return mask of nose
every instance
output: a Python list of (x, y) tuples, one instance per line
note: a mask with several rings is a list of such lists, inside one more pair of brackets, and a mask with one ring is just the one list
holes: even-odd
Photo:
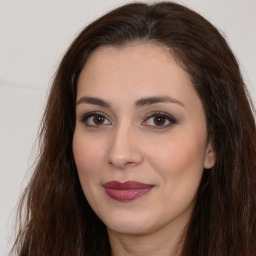
[(143, 155), (140, 149), (141, 147), (138, 134), (137, 135), (135, 130), (130, 127), (119, 127), (112, 133), (111, 140), (109, 145), (108, 156), (108, 160), (109, 164), (116, 168), (120, 169), (124, 169), (128, 167), (135, 166), (139, 165), (143, 160)]

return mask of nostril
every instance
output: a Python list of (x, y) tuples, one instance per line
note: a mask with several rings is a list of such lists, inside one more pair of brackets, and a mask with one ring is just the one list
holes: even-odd
[(114, 157), (112, 154), (112, 157), (110, 157), (109, 161), (108, 161), (110, 165), (119, 169), (123, 169), (128, 167), (132, 167), (137, 165), (141, 163), (143, 158), (142, 157), (141, 155), (137, 153), (132, 153), (134, 154), (127, 155), (124, 157), (125, 156)]

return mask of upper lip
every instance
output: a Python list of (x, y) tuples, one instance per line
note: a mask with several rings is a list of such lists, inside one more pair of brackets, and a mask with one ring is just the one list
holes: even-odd
[(151, 184), (145, 184), (140, 182), (134, 181), (119, 182), (117, 181), (109, 181), (111, 182), (107, 182), (103, 185), (105, 188), (112, 189), (110, 188), (115, 189), (121, 190), (132, 189), (142, 189), (152, 187), (154, 186)]

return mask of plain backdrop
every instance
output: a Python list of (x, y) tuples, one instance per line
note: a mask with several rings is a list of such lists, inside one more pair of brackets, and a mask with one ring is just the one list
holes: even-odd
[[(0, 2), (0, 116), (1, 123), (0, 128), (0, 256), (7, 255), (13, 241), (15, 208), (22, 190), (26, 184), (29, 176), (29, 171), (34, 160), (36, 151), (34, 147), (40, 120), (42, 115), (51, 82), (63, 54), (71, 42), (84, 26), (107, 11), (129, 1), (119, 0), (110, 0), (56, 1), (41, 1), (7, 0)], [(182, 0), (177, 1), (197, 11), (213, 23), (227, 39), (239, 61), (245, 81), (253, 97), (254, 103), (256, 100), (256, 72), (255, 68), (256, 54), (255, 48), (256, 44), (256, 0)]]

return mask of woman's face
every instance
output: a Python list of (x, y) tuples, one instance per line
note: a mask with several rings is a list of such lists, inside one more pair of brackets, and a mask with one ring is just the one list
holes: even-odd
[(142, 44), (120, 47), (103, 47), (96, 50), (89, 59), (82, 71), (78, 82), (76, 116), (76, 124), (73, 141), (73, 151), (80, 181), (85, 195), (89, 203), (95, 212), (106, 225), (109, 232), (116, 232), (124, 234), (147, 234), (164, 228), (171, 231), (184, 227), (194, 205), (196, 195), (204, 167), (209, 169), (214, 159), (213, 149), (207, 142), (207, 133), (205, 116), (201, 101), (192, 85), (188, 74), (178, 65), (166, 48), (151, 44)]

